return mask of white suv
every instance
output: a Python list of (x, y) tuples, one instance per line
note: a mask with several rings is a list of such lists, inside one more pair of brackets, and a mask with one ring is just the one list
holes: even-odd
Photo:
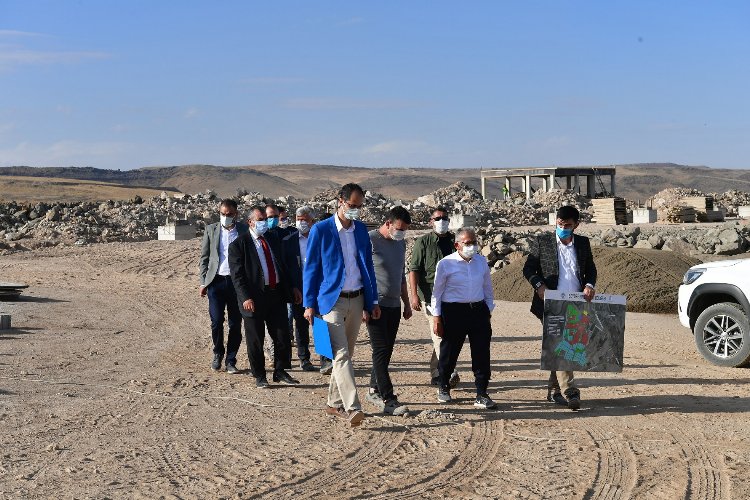
[(750, 364), (750, 301), (750, 259), (711, 262), (694, 266), (686, 272), (678, 293), (678, 311), (680, 322), (693, 331), (698, 350), (702, 356), (713, 364), (729, 367), (738, 367)]

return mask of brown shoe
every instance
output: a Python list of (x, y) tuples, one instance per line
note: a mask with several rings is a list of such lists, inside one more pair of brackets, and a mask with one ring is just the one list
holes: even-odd
[(332, 407), (327, 405), (324, 411), (325, 411), (326, 415), (330, 416), (339, 417), (344, 417), (345, 413), (342, 407)]
[(355, 427), (359, 426), (365, 418), (365, 414), (360, 410), (350, 410), (346, 413), (346, 417), (350, 426)]

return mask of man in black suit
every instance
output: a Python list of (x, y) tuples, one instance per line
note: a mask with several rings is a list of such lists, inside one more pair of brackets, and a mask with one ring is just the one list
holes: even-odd
[[(597, 272), (593, 259), (590, 243), (587, 237), (573, 234), (579, 223), (580, 213), (574, 206), (563, 206), (556, 213), (556, 233), (543, 233), (531, 244), (531, 250), (523, 269), (524, 276), (534, 288), (531, 307), (531, 312), (542, 321), (544, 312), (544, 293), (546, 289), (576, 292), (583, 292), (585, 299), (590, 302), (594, 297)], [(549, 377), (547, 399), (575, 410), (580, 409), (580, 392), (576, 385), (573, 371), (552, 371)]]
[[(289, 333), (286, 318), (286, 304), (292, 300), (291, 283), (286, 268), (281, 257), (280, 242), (274, 235), (267, 232), (266, 213), (262, 206), (253, 206), (248, 216), (249, 232), (236, 240), (229, 246), (229, 264), (245, 328), (247, 349), (251, 372), (255, 378), (257, 387), (264, 388), (268, 386), (265, 369), (265, 359), (263, 351), (264, 325), (266, 326), (274, 344), (274, 366), (273, 381), (289, 384), (300, 383), (291, 377), (284, 369), (290, 355)], [(301, 303), (301, 296), (298, 291), (294, 300)]]

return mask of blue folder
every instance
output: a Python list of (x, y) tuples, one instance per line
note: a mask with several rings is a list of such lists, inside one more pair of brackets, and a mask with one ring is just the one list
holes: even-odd
[(334, 359), (330, 337), (328, 323), (319, 317), (315, 317), (313, 324), (313, 336), (315, 348), (315, 352), (319, 355), (324, 356), (330, 359)]

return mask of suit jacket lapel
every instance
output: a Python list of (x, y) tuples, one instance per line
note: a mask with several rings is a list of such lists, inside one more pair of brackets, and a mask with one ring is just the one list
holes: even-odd
[(332, 233), (334, 237), (334, 244), (338, 250), (343, 259), (343, 251), (337, 226), (334, 217), (338, 217), (336, 213), (329, 219), (331, 220), (330, 224)]
[(221, 223), (217, 224), (213, 231), (214, 231), (213, 237), (214, 239), (215, 248), (217, 255), (220, 255), (221, 237)]

